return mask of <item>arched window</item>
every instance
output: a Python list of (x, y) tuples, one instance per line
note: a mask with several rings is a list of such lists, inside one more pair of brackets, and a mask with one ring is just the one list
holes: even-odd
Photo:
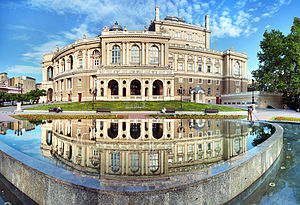
[(158, 64), (159, 62), (159, 50), (157, 46), (152, 46), (150, 49), (150, 63), (153, 64)]
[(118, 63), (120, 63), (120, 47), (116, 45), (115, 44), (112, 48), (112, 62), (113, 64)]
[(241, 70), (240, 63), (236, 61), (234, 67), (234, 74), (239, 76), (241, 74)]
[(93, 53), (93, 55), (96, 55), (100, 53), (98, 50), (94, 50)]
[(136, 63), (140, 63), (140, 50), (138, 46), (136, 45), (135, 45), (131, 47), (131, 63), (135, 64)]
[(208, 95), (211, 95), (211, 88), (208, 88)]
[(120, 169), (120, 153), (111, 153), (111, 170), (114, 172), (118, 172)]
[(158, 153), (150, 153), (149, 159), (150, 171), (154, 172), (158, 170), (159, 166), (159, 162)]
[(130, 156), (130, 168), (132, 172), (137, 172), (139, 169), (139, 154), (137, 153), (131, 153)]

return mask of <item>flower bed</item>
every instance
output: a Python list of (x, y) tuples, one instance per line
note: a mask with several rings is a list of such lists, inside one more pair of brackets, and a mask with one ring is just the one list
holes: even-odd
[(12, 117), (21, 120), (41, 120), (58, 119), (123, 119), (126, 117), (123, 115), (59, 115), (41, 114), (23, 114), (21, 115), (9, 115)]
[(300, 122), (300, 118), (285, 117), (273, 117), (272, 119), (271, 117), (271, 122), (272, 120), (277, 121), (293, 121)]

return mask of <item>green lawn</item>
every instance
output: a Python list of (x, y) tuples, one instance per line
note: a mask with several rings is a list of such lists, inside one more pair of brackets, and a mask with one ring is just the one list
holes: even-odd
[[(137, 101), (95, 101), (95, 108), (109, 108), (113, 111), (158, 111), (162, 109), (162, 107), (171, 108), (175, 108), (176, 111), (180, 111), (180, 107), (181, 101), (145, 101), (141, 102)], [(92, 102), (76, 102), (64, 104), (48, 105), (31, 108), (28, 108), (28, 110), (47, 110), (51, 107), (55, 107), (59, 106), (65, 111), (92, 111)], [(187, 102), (183, 102), (183, 111), (203, 111), (207, 108), (212, 109), (219, 109), (219, 111), (242, 111), (242, 109), (235, 108), (222, 106), (195, 103)]]

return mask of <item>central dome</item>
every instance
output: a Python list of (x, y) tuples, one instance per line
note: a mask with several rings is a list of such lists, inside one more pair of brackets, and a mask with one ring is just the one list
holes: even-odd
[(111, 31), (123, 31), (122, 27), (119, 25), (118, 24), (117, 20), (114, 25), (108, 30)]

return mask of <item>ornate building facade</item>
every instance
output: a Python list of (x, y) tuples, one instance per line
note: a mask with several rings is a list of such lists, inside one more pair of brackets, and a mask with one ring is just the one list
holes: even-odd
[(85, 35), (81, 41), (76, 38), (75, 42), (61, 49), (57, 47), (55, 51), (44, 55), (42, 64), (43, 74), (42, 88), (47, 91), (47, 96), (41, 101), (90, 101), (94, 97), (99, 100), (179, 100), (182, 94), (184, 100), (193, 102), (220, 103), (223, 94), (238, 93), (247, 91), (247, 57), (245, 53), (234, 52), (232, 48), (223, 52), (210, 49), (210, 38), (209, 17), (205, 15), (205, 27), (189, 24), (177, 17), (167, 17), (162, 20), (159, 15), (159, 6), (155, 10), (155, 20), (152, 20), (150, 26), (142, 31), (128, 31), (126, 26), (122, 27), (116, 22), (112, 27), (105, 27), (100, 35), (94, 38), (87, 39)]

